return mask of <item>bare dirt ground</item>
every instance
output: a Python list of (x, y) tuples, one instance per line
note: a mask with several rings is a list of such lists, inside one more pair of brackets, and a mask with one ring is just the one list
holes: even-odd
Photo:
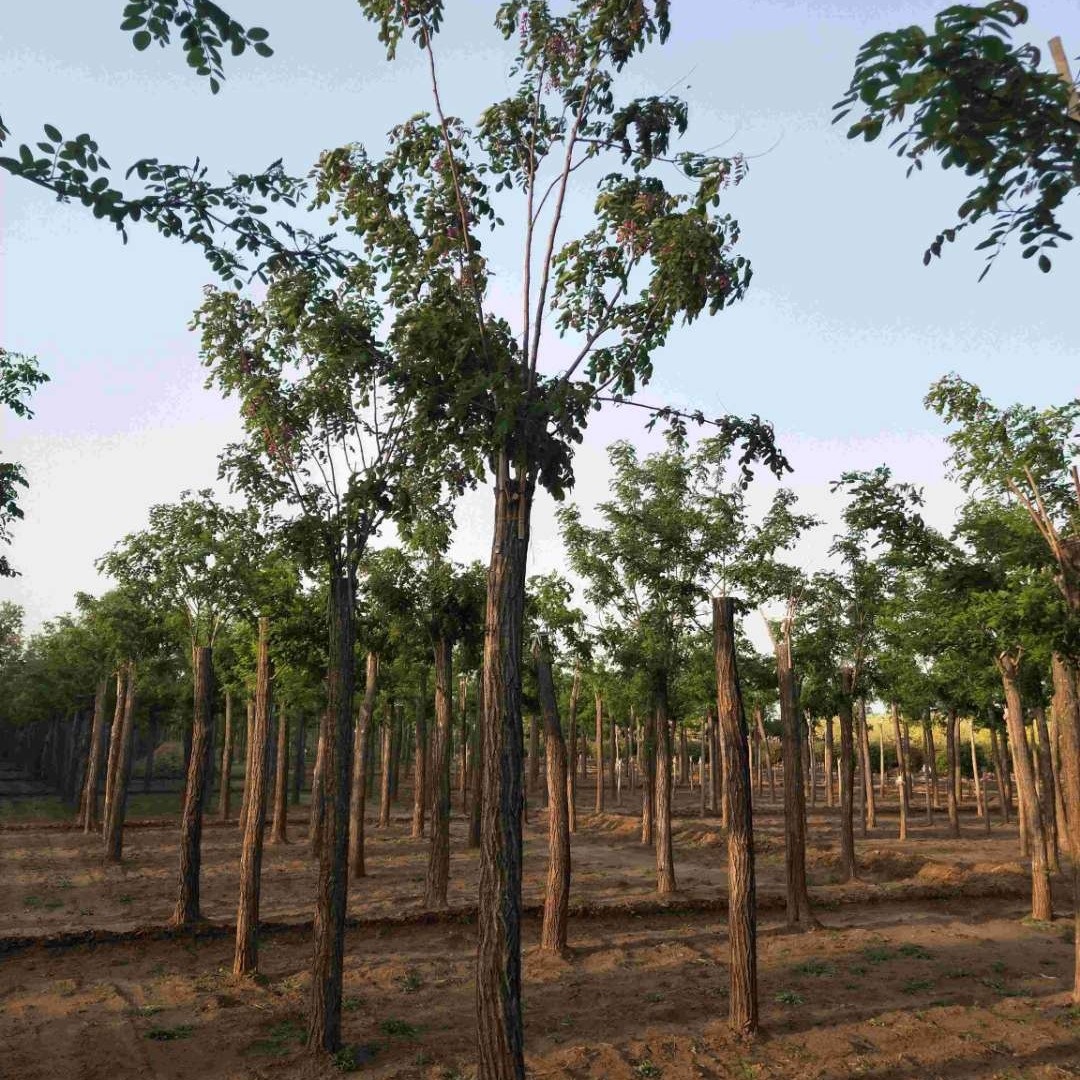
[[(697, 817), (697, 795), (680, 791), (676, 805), (675, 854), (680, 893), (669, 903), (656, 901), (653, 853), (639, 844), (635, 799), (596, 817), (582, 794), (574, 844), (572, 956), (563, 962), (536, 953), (538, 922), (530, 916), (525, 925), (525, 1015), (530, 1076), (575, 1078), (721, 1077), (1030, 1078), (1080, 1076), (1080, 1015), (1067, 1007), (1072, 955), (1070, 919), (1042, 926), (1023, 922), (1029, 884), (1018, 854), (1015, 829), (996, 825), (990, 837), (974, 816), (965, 816), (961, 840), (948, 839), (943, 814), (933, 829), (914, 821), (908, 843), (895, 841), (895, 815), (858, 843), (860, 883), (837, 884), (835, 814), (820, 808), (810, 814), (810, 878), (824, 931), (793, 936), (783, 929), (781, 818), (766, 797), (757, 802), (762, 1038), (744, 1046), (726, 1032), (726, 845), (718, 820)], [(303, 1047), (314, 867), (306, 848), (306, 812), (290, 825), (290, 844), (266, 848), (263, 868), (261, 979), (240, 985), (229, 977), (240, 840), (235, 824), (213, 825), (204, 832), (203, 908), (212, 925), (201, 935), (165, 936), (178, 871), (175, 823), (130, 827), (121, 867), (101, 863), (98, 838), (43, 823), (0, 828), (0, 1076), (102, 1080), (337, 1076), (333, 1063), (309, 1061)], [(368, 877), (351, 884), (347, 950), (345, 1036), (364, 1076), (449, 1080), (473, 1075), (473, 971), (476, 852), (467, 850), (460, 814), (452, 824), (451, 917), (427, 922), (419, 905), (428, 845), (409, 836), (407, 791), (388, 830), (368, 825)], [(526, 832), (525, 901), (532, 911), (540, 907), (547, 856), (545, 814), (534, 806)], [(1064, 915), (1072, 904), (1062, 878), (1054, 898)]]

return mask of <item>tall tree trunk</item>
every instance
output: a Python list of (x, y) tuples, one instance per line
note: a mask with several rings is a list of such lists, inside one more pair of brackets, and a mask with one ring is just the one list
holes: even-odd
[(393, 735), (394, 721), (392, 705), (387, 701), (384, 713), (381, 737), (380, 768), (380, 805), (378, 821), (378, 827), (383, 828), (388, 827), (390, 823), (393, 765)]
[(106, 861), (120, 862), (122, 857), (123, 836), (128, 790), (132, 765), (132, 750), (134, 731), (134, 712), (136, 693), (136, 671), (134, 663), (130, 661), (126, 665), (124, 684), (124, 699), (121, 721), (121, 729), (118, 735), (119, 743), (111, 801), (107, 799), (107, 812), (104, 835), (104, 848)]
[(273, 823), (269, 840), (269, 844), (287, 843), (288, 762), (288, 737), (287, 710), (280, 702), (277, 707), (277, 748), (275, 758), (275, 774), (273, 808)]
[(932, 756), (932, 739), (929, 710), (923, 717), (921, 723), (924, 759), (923, 772), (925, 792), (925, 807), (927, 822), (932, 826), (934, 818), (933, 813), (935, 805), (935, 797), (936, 783), (931, 766)]
[[(420, 678), (415, 713), (414, 740), (414, 783), (411, 834), (414, 839), (424, 837), (426, 808), (437, 795), (439, 781), (437, 771), (429, 776), (428, 772), (429, 756), (429, 736), (426, 717), (427, 691), (426, 674)], [(447, 737), (447, 754), (449, 754), (449, 731)], [(440, 692), (436, 685), (436, 700)], [(446, 763), (449, 771), (449, 756)], [(447, 686), (447, 696), (451, 692)]]
[(533, 656), (536, 667), (540, 705), (545, 729), (546, 771), (549, 808), (549, 860), (540, 948), (545, 952), (561, 955), (566, 951), (571, 868), (571, 858), (568, 795), (568, 768), (566, 747), (563, 738), (551, 670), (551, 660), (545, 644), (538, 641), (533, 645)]
[(300, 805), (305, 769), (306, 730), (306, 722), (303, 715), (298, 715), (294, 722), (294, 735), (295, 743), (293, 773), (290, 796), (291, 805)]
[(232, 758), (233, 744), (232, 715), (232, 695), (230, 690), (225, 690), (225, 713), (219, 800), (219, 814), (222, 821), (228, 821), (231, 805)]
[(452, 647), (449, 639), (441, 637), (433, 642), (435, 681), (435, 726), (432, 759), (433, 796), (431, 810), (431, 834), (425, 892), (425, 907), (432, 909), (441, 909), (447, 906), (450, 852), (450, 764), (453, 721), (452, 698)]
[(775, 778), (768, 737), (764, 727), (763, 715), (760, 706), (755, 706), (754, 711), (755, 724), (762, 749), (762, 754), (770, 790), (770, 800), (775, 803), (776, 797)]
[(655, 840), (657, 875), (657, 890), (662, 896), (677, 891), (673, 857), (671, 810), (672, 804), (672, 741), (668, 705), (667, 672), (654, 673), (653, 701), (656, 748), (655, 789)]
[(493, 542), (488, 575), (484, 646), (482, 709), (482, 804), (476, 995), (477, 1004), (479, 1080), (525, 1080), (521, 988), (522, 767), (521, 668), (526, 564), (530, 507), (534, 484), (530, 477), (509, 478), (505, 450), (499, 460)]
[(1041, 810), (1035, 788), (1035, 775), (1026, 740), (1019, 680), (1019, 660), (1012, 654), (1003, 652), (996, 658), (1006, 699), (1006, 723), (1019, 791), (1019, 808), (1025, 822), (1031, 850), (1032, 900), (1032, 918), (1049, 922), (1053, 917), (1046, 839)]
[(466, 675), (459, 675), (459, 685), (458, 690), (460, 722), (459, 771), (459, 790), (462, 814), (467, 816), (469, 807), (468, 791), (469, 787), (469, 727), (467, 715), (467, 705), (468, 681)]
[(876, 829), (876, 803), (873, 779), (873, 772), (866, 709), (865, 697), (860, 697), (856, 719), (859, 748), (859, 756), (863, 786), (863, 794), (865, 802), (864, 830), (863, 835), (867, 835), (865, 829)]
[(899, 705), (894, 701), (891, 705), (898, 770), (898, 776), (899, 782), (897, 786), (900, 803), (900, 840), (907, 840), (906, 824), (909, 811), (909, 793), (907, 781), (908, 771), (905, 748), (903, 737)]
[(725, 778), (729, 811), (728, 842), (728, 885), (729, 967), (730, 971), (729, 1024), (734, 1031), (744, 1037), (754, 1035), (758, 1026), (755, 877), (751, 783), (746, 723), (737, 670), (734, 622), (734, 601), (728, 597), (712, 599), (715, 666), (717, 687), (717, 713), (724, 741), (728, 749)]
[(328, 737), (328, 720), (325, 710), (320, 718), (313, 777), (309, 821), (309, 845), (312, 856), (317, 857), (322, 848), (325, 819), (325, 794), (324, 779), (326, 756), (326, 745)]
[(243, 837), (240, 866), (240, 885), (233, 969), (234, 977), (254, 975), (258, 969), (258, 932), (262, 853), (267, 804), (268, 763), (271, 734), (271, 672), (269, 656), (269, 619), (261, 616), (258, 621), (258, 639), (256, 663), (256, 685), (253, 720), (248, 729), (250, 771), (248, 805)]
[(97, 825), (98, 795), (100, 772), (105, 741), (105, 710), (107, 691), (107, 680), (101, 678), (95, 689), (93, 718), (90, 749), (84, 787), (83, 813), (82, 822), (84, 832), (90, 833)]
[(115, 798), (116, 770), (122, 742), (126, 699), (126, 680), (128, 673), (128, 664), (121, 664), (116, 671), (116, 696), (113, 720), (111, 726), (107, 758), (103, 818), (103, 828), (107, 828)]
[(367, 779), (367, 766), (371, 743), (371, 734), (378, 680), (379, 658), (373, 651), (367, 652), (364, 697), (354, 727), (352, 782), (350, 794), (349, 861), (350, 873), (357, 878), (366, 876), (365, 855), (365, 818)]
[(801, 721), (792, 661), (790, 620), (783, 621), (779, 638), (774, 643), (777, 661), (782, 737), (784, 806), (786, 905), (787, 925), (810, 929), (819, 925), (812, 913), (807, 888), (805, 858), (805, 795), (802, 770)]
[(350, 791), (352, 715), (355, 674), (355, 578), (353, 568), (339, 565), (331, 567), (327, 731), (323, 784), (325, 796), (323, 835), (319, 855), (314, 931), (315, 940), (308, 1047), (312, 1052), (336, 1051), (340, 1044), (344, 943), (348, 885), (348, 826)]
[(644, 764), (642, 790), (642, 822), (641, 841), (642, 845), (655, 846), (655, 828), (656, 810), (655, 801), (657, 766), (655, 720), (655, 714), (651, 709), (646, 717), (643, 737), (644, 757)]
[(605, 807), (604, 799), (605, 793), (604, 756), (602, 710), (603, 698), (600, 692), (596, 691), (594, 695), (595, 705), (595, 730), (596, 774), (595, 805), (594, 812), (598, 814), (602, 813)]
[[(825, 786), (825, 803), (827, 808), (832, 808), (834, 804), (834, 789), (833, 785), (834, 763), (833, 749), (834, 741), (834, 725), (832, 716), (827, 716), (825, 723), (824, 750), (823, 755), (823, 767)], [(811, 743), (811, 757), (813, 754), (813, 748)]]
[(254, 699), (249, 695), (246, 702), (245, 744), (245, 762), (243, 779), (241, 808), (238, 823), (241, 834), (245, 833), (250, 798), (252, 761), (254, 744), (253, 739), (255, 707)]
[(976, 801), (977, 816), (988, 816), (979, 775), (979, 766), (976, 748), (974, 720), (971, 720), (969, 727), (971, 764)]
[(879, 744), (879, 796), (884, 801), (886, 797), (886, 771), (884, 741), (884, 722), (878, 726)]
[(580, 666), (575, 664), (570, 696), (568, 724), (569, 734), (569, 746), (567, 756), (567, 792), (568, 826), (570, 833), (576, 832), (577, 823), (576, 808), (577, 775), (576, 762), (578, 748), (577, 729), (577, 711), (580, 687)]
[(540, 750), (540, 729), (541, 719), (534, 712), (529, 719), (528, 783), (528, 792), (535, 792), (539, 786)]
[(1072, 998), (1073, 1005), (1080, 1005), (1080, 693), (1076, 660), (1055, 652), (1052, 657), (1052, 672), (1054, 691), (1052, 706), (1056, 731), (1060, 746), (1060, 776), (1067, 837), (1070, 849), (1073, 881), (1074, 935), (1074, 974)]
[(936, 742), (934, 733), (932, 716), (928, 710), (925, 720), (925, 732), (928, 773), (932, 796), (932, 806), (935, 810), (940, 808), (939, 797), (939, 776), (937, 767)]
[(1036, 750), (1038, 771), (1040, 805), (1046, 836), (1047, 857), (1051, 873), (1060, 873), (1059, 856), (1059, 842), (1056, 824), (1055, 787), (1050, 751), (1050, 736), (1045, 711), (1042, 705), (1036, 705), (1033, 710), (1035, 732), (1037, 736)]
[(956, 790), (956, 778), (958, 771), (957, 744), (957, 711), (955, 707), (950, 707), (947, 713), (947, 729), (946, 727), (948, 786), (947, 791), (950, 831), (954, 837), (959, 837), (960, 833), (958, 800)]
[(201, 844), (203, 817), (208, 789), (207, 778), (213, 744), (213, 717), (214, 683), (212, 649), (207, 646), (193, 646), (194, 704), (192, 726), (192, 744), (181, 824), (180, 867), (177, 901), (172, 920), (174, 925), (184, 925), (199, 921), (201, 917), (200, 906)]
[(1010, 820), (1010, 798), (1007, 781), (1007, 767), (1002, 754), (1000, 742), (995, 725), (990, 726), (991, 753), (995, 776), (995, 784), (998, 796), (999, 810), (1004, 824), (1008, 825)]
[(816, 757), (814, 751), (814, 722), (808, 711), (804, 718), (805, 729), (801, 741), (804, 769), (804, 774), (809, 780), (809, 803), (812, 808), (816, 808), (817, 800), (817, 770)]
[(841, 775), (840, 800), (840, 833), (841, 845), (840, 872), (842, 881), (853, 881), (857, 876), (854, 834), (854, 787), (855, 771), (854, 748), (854, 693), (855, 671), (850, 665), (840, 668), (840, 692), (838, 706), (841, 747), (840, 765)]

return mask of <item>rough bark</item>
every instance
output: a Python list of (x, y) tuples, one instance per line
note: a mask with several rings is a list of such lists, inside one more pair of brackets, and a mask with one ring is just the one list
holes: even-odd
[(255, 974), (258, 969), (258, 931), (263, 837), (266, 820), (269, 754), (270, 743), (271, 675), (269, 656), (269, 620), (263, 616), (258, 622), (258, 640), (256, 662), (256, 686), (252, 723), (248, 730), (250, 769), (248, 803), (240, 860), (240, 884), (233, 969), (233, 976), (242, 977)]
[(325, 768), (328, 722), (325, 710), (320, 718), (312, 785), (309, 819), (309, 846), (312, 856), (317, 857), (322, 847), (325, 818), (325, 790), (323, 780)]
[(657, 765), (655, 739), (655, 714), (650, 711), (646, 718), (643, 732), (644, 764), (642, 790), (642, 822), (641, 845), (653, 846), (655, 841), (655, 796)]
[(990, 729), (991, 753), (995, 777), (995, 782), (998, 798), (999, 810), (1004, 824), (1008, 825), (1010, 821), (1010, 807), (1011, 799), (1008, 788), (1007, 777), (1007, 769), (1003, 757), (996, 727), (991, 724)]
[(245, 760), (243, 780), (241, 808), (238, 823), (241, 834), (245, 833), (250, 796), (251, 782), (251, 767), (253, 752), (254, 711), (255, 707), (254, 699), (249, 695), (246, 702), (245, 743)]
[(715, 664), (717, 688), (717, 715), (728, 751), (725, 781), (729, 811), (728, 842), (728, 907), (730, 984), (729, 1003), (729, 1025), (741, 1036), (753, 1036), (758, 1026), (755, 878), (751, 781), (746, 723), (736, 663), (733, 599), (725, 597), (712, 600)]
[(1045, 710), (1041, 705), (1036, 705), (1033, 710), (1036, 739), (1036, 753), (1038, 772), (1038, 793), (1046, 837), (1047, 858), (1052, 873), (1059, 873), (1059, 842), (1056, 824), (1057, 820), (1055, 801), (1055, 785), (1049, 745), (1050, 739)]
[(123, 702), (117, 759), (111, 800), (107, 800), (107, 814), (104, 833), (104, 849), (106, 861), (120, 862), (122, 857), (123, 836), (127, 799), (132, 763), (132, 751), (134, 732), (134, 711), (136, 696), (136, 670), (133, 662), (128, 662), (125, 673)]
[(855, 670), (848, 665), (840, 669), (840, 693), (838, 707), (841, 746), (840, 763), (841, 776), (840, 795), (840, 873), (843, 881), (855, 880), (857, 873), (854, 834), (854, 788), (855, 770), (854, 747), (854, 696)]
[(348, 826), (350, 791), (352, 715), (355, 674), (355, 578), (351, 568), (336, 566), (331, 574), (330, 591), (327, 732), (323, 781), (324, 797), (324, 825), (319, 857), (314, 924), (314, 951), (308, 1036), (309, 1051), (335, 1051), (340, 1047), (344, 945), (348, 882)]
[(1073, 884), (1074, 930), (1074, 975), (1072, 998), (1074, 1005), (1080, 1005), (1080, 690), (1075, 659), (1056, 653), (1052, 656), (1052, 670), (1054, 693), (1052, 706), (1056, 731), (1059, 742), (1060, 776), (1066, 830), (1071, 856)]
[(655, 785), (655, 841), (657, 876), (657, 892), (663, 896), (675, 892), (676, 884), (673, 855), (671, 814), (672, 798), (672, 739), (669, 715), (667, 678), (665, 673), (656, 673), (653, 689), (654, 725), (656, 748)]
[(792, 660), (790, 620), (782, 622), (780, 635), (774, 644), (777, 662), (782, 735), (784, 805), (786, 905), (786, 924), (810, 929), (819, 925), (812, 913), (807, 888), (805, 858), (805, 825), (806, 815), (802, 768), (801, 725)]
[(775, 778), (768, 737), (764, 727), (763, 715), (760, 706), (754, 706), (754, 721), (762, 748), (761, 752), (763, 757), (767, 779), (769, 784), (771, 801), (775, 803), (776, 795)]
[(368, 756), (370, 752), (370, 734), (377, 690), (379, 662), (377, 654), (369, 650), (367, 654), (364, 696), (354, 727), (353, 762), (350, 796), (349, 833), (349, 851), (348, 858), (351, 875), (358, 878), (366, 875), (365, 856), (365, 818)]
[(443, 636), (433, 642), (435, 681), (435, 726), (432, 750), (432, 763), (433, 795), (431, 809), (431, 833), (424, 902), (429, 909), (441, 909), (447, 906), (450, 854), (450, 767), (453, 720), (452, 699), (452, 648), (450, 640)]
[(232, 713), (232, 696), (231, 691), (225, 690), (225, 713), (219, 798), (219, 815), (222, 821), (227, 821), (230, 815), (231, 803), (232, 758), (233, 746)]
[(931, 767), (933, 751), (931, 725), (928, 711), (921, 721), (921, 729), (923, 737), (923, 745), (924, 763), (923, 767), (925, 806), (927, 822), (932, 825), (934, 817), (936, 782), (934, 771)]
[(102, 819), (104, 829), (107, 825), (112, 813), (116, 775), (116, 768), (122, 742), (125, 701), (126, 679), (128, 672), (128, 665), (121, 663), (116, 672), (115, 703), (113, 720), (111, 725), (107, 758), (103, 814)]
[(529, 719), (528, 783), (528, 790), (533, 793), (539, 788), (540, 754), (540, 730), (541, 718), (534, 713)]
[[(823, 767), (825, 786), (825, 806), (832, 809), (834, 803), (834, 797), (833, 775), (835, 771), (833, 749), (834, 741), (834, 727), (833, 716), (826, 717), (825, 727), (823, 761)], [(811, 745), (811, 756), (813, 751)]]
[(172, 920), (174, 925), (184, 925), (199, 921), (201, 917), (200, 906), (201, 846), (203, 818), (208, 791), (208, 774), (213, 744), (213, 716), (214, 682), (212, 648), (205, 646), (194, 646), (193, 655), (194, 705), (192, 727), (192, 746), (188, 769), (185, 797), (181, 821), (180, 865), (177, 901)]
[(385, 707), (381, 734), (380, 761), (380, 805), (377, 825), (381, 828), (388, 827), (390, 823), (393, 767), (392, 761), (393, 745), (393, 730), (394, 724), (392, 707), (388, 702)]
[(860, 697), (856, 719), (864, 803), (865, 807), (863, 836), (867, 830), (876, 828), (876, 800), (873, 779), (873, 771), (867, 719), (865, 697)]
[(84, 832), (90, 833), (97, 825), (98, 791), (102, 759), (105, 743), (105, 710), (107, 691), (107, 680), (101, 678), (95, 689), (91, 736), (84, 787), (82, 822)]
[(956, 776), (958, 771), (957, 748), (957, 729), (958, 721), (956, 708), (949, 708), (947, 715), (947, 760), (948, 782), (947, 796), (948, 800), (948, 812), (951, 834), (955, 837), (960, 836), (959, 811), (956, 789)]
[(976, 746), (974, 721), (970, 721), (969, 731), (971, 764), (976, 801), (977, 816), (988, 816), (984, 798), (984, 794), (980, 780), (979, 767)]
[(1013, 654), (1003, 652), (996, 658), (1006, 699), (1006, 723), (1020, 797), (1019, 810), (1024, 819), (1031, 850), (1032, 902), (1032, 918), (1049, 922), (1053, 917), (1046, 838), (1039, 801), (1036, 793), (1034, 770), (1026, 741), (1019, 681), (1019, 661)]
[(275, 772), (273, 806), (273, 819), (271, 833), (269, 839), (270, 844), (287, 843), (288, 760), (288, 736), (287, 709), (280, 703), (277, 707), (277, 747), (275, 759)]
[(482, 708), (482, 802), (476, 986), (479, 1080), (525, 1080), (521, 996), (522, 757), (521, 680), (522, 636), (529, 513), (534, 484), (526, 477), (510, 480), (504, 457), (500, 458), (491, 560), (489, 564), (484, 644)]

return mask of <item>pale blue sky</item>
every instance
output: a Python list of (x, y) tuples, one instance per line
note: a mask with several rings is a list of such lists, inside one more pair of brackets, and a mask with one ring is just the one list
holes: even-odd
[[(920, 403), (931, 380), (956, 369), (1002, 400), (1057, 401), (1077, 394), (1080, 371), (1070, 348), (1078, 250), (1065, 248), (1048, 278), (1009, 252), (980, 286), (981, 259), (966, 241), (926, 269), (920, 255), (938, 229), (949, 224), (967, 186), (964, 177), (930, 170), (910, 181), (885, 145), (850, 144), (831, 122), (831, 104), (845, 92), (857, 46), (880, 30), (928, 20), (940, 3), (672, 2), (673, 40), (634, 65), (633, 92), (688, 86), (693, 146), (725, 145), (754, 156), (747, 181), (728, 198), (756, 273), (746, 302), (673, 336), (646, 396), (715, 411), (757, 412), (773, 421), (797, 471), (792, 481), (813, 508), (829, 513), (827, 481), (843, 470), (888, 462), (901, 477), (928, 485), (932, 513), (944, 524), (956, 494), (941, 478), (941, 429)], [(33, 485), (10, 557), (25, 575), (0, 590), (26, 606), (31, 624), (67, 608), (74, 588), (100, 589), (91, 561), (123, 533), (142, 524), (147, 505), (214, 482), (217, 452), (233, 431), (234, 407), (203, 388), (195, 338), (185, 328), (210, 274), (199, 254), (138, 228), (125, 249), (110, 227), (0, 173), (0, 340), (8, 348), (37, 354), (54, 381), (37, 395), (31, 424), (0, 416), (3, 450), (26, 464)], [(18, 140), (37, 141), (42, 121), (93, 134), (115, 167), (145, 155), (183, 162), (199, 155), (218, 170), (248, 170), (282, 155), (289, 170), (303, 172), (324, 148), (360, 140), (378, 153), (388, 127), (429, 105), (425, 72), (408, 49), (394, 66), (385, 62), (372, 30), (351, 0), (231, 0), (225, 5), (240, 21), (268, 27), (276, 56), (233, 60), (224, 89), (216, 98), (185, 68), (179, 50), (135, 52), (118, 28), (122, 3), (39, 0), (6, 7), (0, 30), (0, 112)], [(508, 50), (491, 28), (495, 0), (452, 0), (440, 49), (446, 108), (468, 119), (508, 88)], [(579, 456), (579, 499), (588, 505), (604, 494), (604, 447), (616, 437), (639, 437), (640, 417), (621, 412), (600, 418)], [(1074, 3), (1035, 1), (1027, 36), (1041, 46), (1059, 32), (1071, 53), (1080, 52), (1080, 18)], [(481, 493), (463, 507), (459, 555), (483, 556), (489, 543), (488, 498)], [(559, 565), (558, 545), (547, 506), (538, 509), (534, 568)], [(509, 296), (517, 286), (513, 248), (507, 245), (499, 283)], [(826, 529), (807, 559), (827, 546)]]

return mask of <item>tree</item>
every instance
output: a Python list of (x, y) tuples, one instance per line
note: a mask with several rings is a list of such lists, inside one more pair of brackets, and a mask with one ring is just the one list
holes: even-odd
[(1045, 273), (1052, 268), (1048, 250), (1071, 238), (1058, 221), (1065, 203), (1080, 182), (1080, 110), (1067, 68), (1057, 74), (1040, 71), (1041, 51), (1032, 44), (1013, 45), (1011, 31), (1027, 22), (1027, 7), (1015, 0), (999, 0), (983, 5), (954, 4), (937, 15), (932, 33), (916, 26), (875, 36), (861, 47), (848, 93), (835, 105), (835, 123), (856, 108), (863, 113), (848, 130), (848, 137), (874, 141), (886, 125), (902, 127), (890, 145), (910, 161), (907, 174), (922, 169), (926, 156), (937, 156), (943, 168), (958, 167), (979, 180), (958, 209), (958, 224), (940, 231), (923, 256), (926, 265), (962, 230), (987, 218), (990, 230), (976, 249), (990, 249), (983, 277), (1007, 242), (1017, 233), (1025, 259), (1038, 254), (1038, 265)]
[[(48, 375), (41, 371), (35, 358), (9, 352), (0, 346), (0, 403), (22, 418), (29, 419), (34, 415), (26, 402), (35, 388), (49, 380)], [(17, 463), (0, 461), (0, 543), (11, 544), (11, 524), (25, 516), (18, 504), (19, 488), (26, 488), (28, 483), (22, 466)], [(6, 555), (0, 554), (0, 577), (17, 576), (18, 572), (10, 564)], [(2, 143), (3, 124), (0, 120), (0, 143)]]
[(194, 495), (184, 491), (177, 503), (152, 506), (146, 530), (128, 535), (97, 563), (99, 568), (124, 585), (155, 601), (162, 609), (184, 614), (190, 643), (194, 690), (192, 745), (182, 817), (178, 898), (172, 921), (181, 926), (201, 919), (199, 899), (202, 825), (214, 739), (214, 700), (213, 645), (221, 624), (248, 600), (264, 549), (253, 510), (232, 510), (216, 502), (208, 489)]

